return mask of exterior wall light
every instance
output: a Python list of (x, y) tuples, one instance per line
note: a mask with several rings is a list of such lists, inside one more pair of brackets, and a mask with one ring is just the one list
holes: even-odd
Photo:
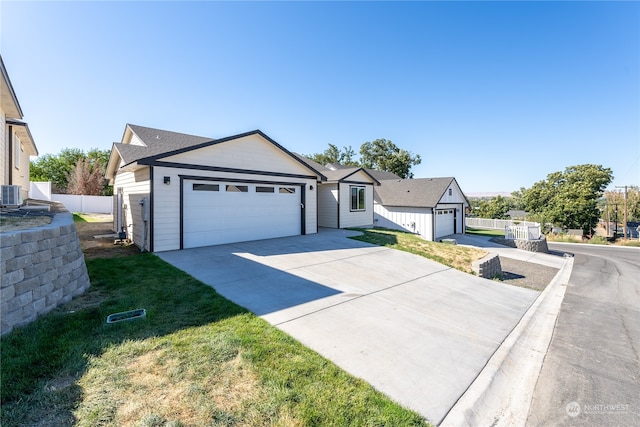
[(169, 185), (170, 183), (170, 176), (164, 176), (164, 181), (163, 179), (164, 184)]

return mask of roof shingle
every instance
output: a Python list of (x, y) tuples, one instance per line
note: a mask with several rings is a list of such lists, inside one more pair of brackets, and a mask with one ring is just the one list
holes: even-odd
[(408, 179), (386, 180), (381, 181), (381, 185), (374, 188), (374, 200), (382, 205), (402, 207), (436, 207), (444, 194), (454, 179), (453, 177), (445, 177), (441, 178), (430, 178)]

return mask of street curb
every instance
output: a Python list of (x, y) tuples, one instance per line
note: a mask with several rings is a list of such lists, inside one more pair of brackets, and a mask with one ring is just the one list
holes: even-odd
[(535, 387), (553, 332), (573, 266), (574, 258), (566, 258), (560, 270), (523, 316), (519, 322), (489, 360), (487, 364), (439, 425), (443, 427), (488, 425), (495, 426), (525, 426)]

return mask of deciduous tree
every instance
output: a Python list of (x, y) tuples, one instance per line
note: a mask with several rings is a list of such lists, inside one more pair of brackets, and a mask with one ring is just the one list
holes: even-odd
[[(104, 175), (105, 170), (110, 154), (110, 150), (104, 150), (92, 149), (86, 153), (79, 149), (64, 148), (58, 155), (45, 154), (30, 163), (30, 180), (35, 182), (40, 181), (50, 181), (52, 184), (52, 191), (55, 193), (65, 193), (69, 192), (68, 187), (70, 177), (74, 174), (74, 170), (77, 166), (79, 160), (85, 160), (89, 169), (90, 173), (100, 173)], [(111, 188), (103, 184), (102, 190), (102, 194), (108, 195)]]
[(501, 219), (507, 219), (508, 217), (507, 213), (513, 206), (511, 200), (508, 198), (499, 195), (489, 200), (484, 200), (480, 201), (477, 211), (475, 212), (478, 216), (482, 218)]
[(366, 142), (361, 145), (360, 152), (361, 158), (360, 162), (363, 167), (370, 168), (378, 170), (391, 172), (403, 178), (412, 178), (411, 167), (421, 163), (421, 158), (419, 154), (414, 155), (408, 151), (398, 148), (392, 141), (384, 139), (377, 139), (371, 142)]
[(585, 164), (568, 167), (562, 172), (555, 172), (548, 175), (546, 180), (537, 182), (529, 189), (521, 189), (522, 198), (527, 210), (535, 216), (538, 221), (572, 229), (582, 229), (585, 234), (590, 234), (598, 221), (600, 214), (597, 204), (598, 199), (602, 196), (604, 189), (609, 185), (613, 178), (611, 169), (600, 165)]

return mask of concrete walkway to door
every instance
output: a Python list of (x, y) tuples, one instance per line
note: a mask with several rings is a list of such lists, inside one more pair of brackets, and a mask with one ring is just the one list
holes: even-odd
[(368, 244), (346, 238), (359, 233), (345, 230), (322, 230), (318, 234), (157, 253), (161, 258), (213, 287), (220, 294), (255, 313), (329, 359), (350, 373), (365, 380), (397, 402), (420, 413), (433, 423), (438, 424), (483, 369), (492, 355), (538, 296), (537, 292), (475, 277), (412, 254)]

